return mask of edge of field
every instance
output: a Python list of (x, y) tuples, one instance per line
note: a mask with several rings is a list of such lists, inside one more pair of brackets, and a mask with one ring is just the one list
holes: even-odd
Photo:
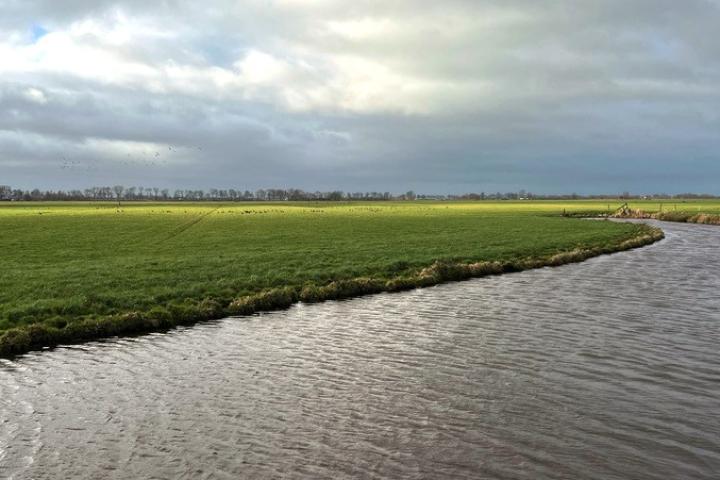
[(662, 229), (642, 224), (634, 236), (599, 247), (558, 252), (550, 255), (499, 262), (455, 263), (438, 261), (410, 275), (400, 276), (388, 280), (368, 277), (334, 281), (324, 285), (314, 285), (310, 284), (269, 289), (256, 294), (240, 297), (226, 304), (210, 299), (200, 300), (194, 304), (169, 307), (157, 307), (145, 312), (136, 311), (70, 323), (62, 329), (38, 323), (7, 330), (0, 337), (0, 357), (8, 358), (35, 350), (39, 350), (65, 344), (79, 343), (111, 337), (134, 335), (168, 330), (175, 327), (231, 316), (247, 316), (258, 312), (286, 309), (298, 302), (311, 303), (343, 299), (384, 292), (395, 292), (431, 286), (447, 282), (547, 267), (551, 267), (580, 262), (590, 258), (646, 246), (665, 238)]
[(618, 219), (638, 219), (664, 221), (668, 222), (710, 225), (720, 225), (720, 214), (715, 214), (699, 212), (675, 211), (650, 211), (637, 208), (622, 207), (613, 213), (578, 212), (568, 213), (564, 213), (563, 216), (577, 218), (595, 218), (599, 219), (603, 218)]
[(655, 220), (682, 223), (686, 223), (712, 225), (720, 225), (720, 215), (714, 214), (679, 212), (648, 212), (638, 209), (619, 213), (613, 216), (613, 218), (651, 219)]

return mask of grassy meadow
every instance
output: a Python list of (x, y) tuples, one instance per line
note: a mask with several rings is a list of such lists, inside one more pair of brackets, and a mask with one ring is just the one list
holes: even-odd
[[(35, 346), (157, 329), (235, 313), (245, 313), (296, 301), (345, 297), (360, 293), (408, 288), (421, 285), (406, 279), (416, 278), (424, 268), (438, 261), (448, 263), (497, 262), (487, 273), (523, 269), (516, 263), (525, 259), (548, 259), (559, 253), (579, 250), (607, 253), (616, 246), (647, 231), (641, 225), (562, 218), (561, 213), (599, 213), (619, 207), (618, 201), (419, 202), (335, 203), (125, 203), (119, 206), (109, 203), (0, 203), (0, 345), (5, 337), (6, 351), (20, 352)], [(720, 212), (720, 204), (697, 202), (681, 204), (685, 207)], [(239, 304), (236, 299), (265, 292), (253, 309)], [(315, 294), (330, 284), (347, 286), (342, 292)], [(453, 279), (453, 274), (434, 272), (438, 281)], [(363, 286), (338, 283), (363, 278)], [(269, 291), (281, 292), (282, 298), (267, 297)], [(137, 322), (137, 327), (122, 326), (122, 322)], [(632, 205), (650, 211), (651, 205)], [(11, 347), (18, 342), (27, 347)]]

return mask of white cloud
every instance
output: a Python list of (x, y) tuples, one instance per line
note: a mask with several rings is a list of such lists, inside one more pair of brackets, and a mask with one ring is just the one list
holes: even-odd
[(192, 157), (193, 151), (189, 148), (165, 143), (134, 141), (115, 140), (100, 138), (88, 138), (82, 144), (88, 154), (98, 156), (115, 161), (138, 162), (157, 164), (178, 163), (186, 162)]
[(364, 19), (342, 20), (332, 20), (326, 23), (329, 33), (353, 40), (362, 40), (370, 38), (382, 38), (392, 34), (398, 30), (398, 24), (386, 18), (377, 19), (373, 18), (362, 18)]
[(233, 64), (239, 71), (244, 81), (250, 84), (271, 84), (278, 81), (282, 81), (288, 74), (290, 69), (287, 63), (272, 56), (266, 53), (253, 49), (242, 59)]
[(46, 35), (33, 44), (27, 45), (0, 45), (0, 56), (3, 60), (0, 64), (0, 74), (7, 76), (11, 75), (26, 76), (30, 74), (57, 74), (83, 78), (109, 84), (122, 84), (143, 83), (156, 72), (152, 67), (122, 55), (118, 52), (100, 45), (93, 45), (83, 38), (66, 31), (56, 31)]
[(32, 87), (27, 89), (23, 92), (23, 96), (28, 100), (35, 103), (43, 105), (47, 103), (47, 99), (44, 93), (40, 90)]
[[(195, 59), (191, 63), (173, 58), (147, 58), (142, 54), (148, 45), (171, 43), (178, 35), (160, 26), (160, 19), (133, 18), (117, 9), (100, 19), (85, 18), (57, 27), (34, 43), (0, 42), (0, 74), (22, 78), (32, 74), (49, 74), (80, 78), (102, 84), (166, 94), (176, 93), (230, 100), (256, 100), (270, 102), (292, 111), (423, 114), (457, 108), (468, 104), (466, 97), (475, 97), (488, 89), (486, 80), (477, 80), (438, 78), (414, 67), (408, 68), (384, 57), (352, 50), (336, 51), (332, 45), (339, 38), (354, 43), (372, 39), (386, 43), (391, 51), (396, 42), (418, 41), (415, 30), (424, 35), (431, 25), (415, 18), (409, 27), (396, 20), (368, 17), (357, 20), (308, 19), (308, 32), (318, 21), (324, 26), (327, 45), (313, 43), (311, 33), (307, 42), (294, 42), (290, 39), (276, 38), (275, 52), (259, 48), (249, 48), (229, 67), (197, 62), (197, 55), (180, 55), (184, 59)], [(293, 3), (292, 9), (302, 8), (300, 4)]]

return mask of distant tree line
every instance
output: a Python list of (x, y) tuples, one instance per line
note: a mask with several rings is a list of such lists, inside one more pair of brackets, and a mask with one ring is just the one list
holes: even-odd
[(121, 185), (88, 188), (83, 190), (42, 190), (38, 189), (26, 190), (0, 185), (0, 201), (81, 201), (85, 200), (104, 201), (382, 201), (405, 200), (554, 200), (615, 198), (620, 200), (639, 199), (688, 199), (719, 198), (715, 195), (688, 193), (673, 195), (664, 194), (636, 195), (625, 192), (619, 195), (580, 195), (575, 193), (559, 195), (539, 195), (523, 190), (517, 192), (471, 193), (456, 195), (433, 195), (417, 194), (413, 191), (397, 194), (386, 192), (346, 192), (338, 190), (322, 192), (318, 191), (310, 192), (295, 188), (285, 189), (270, 188), (253, 191), (236, 189), (173, 189), (137, 186), (126, 187)]
[(165, 188), (136, 186), (127, 187), (120, 185), (67, 190), (42, 190), (38, 189), (28, 190), (17, 189), (6, 185), (0, 185), (0, 200), (11, 201), (80, 201), (85, 200), (108, 201), (269, 201), (333, 201), (352, 200), (375, 201), (400, 200), (413, 200), (418, 197), (411, 191), (401, 194), (393, 194), (389, 192), (352, 192), (334, 191), (324, 192), (318, 191), (310, 192), (299, 189), (282, 189), (272, 188), (253, 191), (236, 189), (169, 189)]

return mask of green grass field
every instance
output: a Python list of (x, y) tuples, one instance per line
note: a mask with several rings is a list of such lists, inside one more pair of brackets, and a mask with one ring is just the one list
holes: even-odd
[[(641, 226), (560, 217), (565, 212), (602, 212), (619, 207), (618, 201), (529, 202), (441, 202), (220, 204), (216, 203), (142, 203), (117, 205), (106, 203), (0, 203), (0, 331), (33, 324), (44, 324), (60, 329), (77, 322), (132, 311), (142, 312), (194, 304), (205, 299), (227, 305), (232, 299), (277, 287), (312, 284), (321, 286), (335, 280), (369, 277), (382, 280), (414, 274), (437, 260), (457, 262), (502, 261), (541, 257), (578, 248), (593, 248), (623, 241), (638, 234)], [(720, 211), (720, 204), (698, 202), (682, 204), (684, 208)]]

